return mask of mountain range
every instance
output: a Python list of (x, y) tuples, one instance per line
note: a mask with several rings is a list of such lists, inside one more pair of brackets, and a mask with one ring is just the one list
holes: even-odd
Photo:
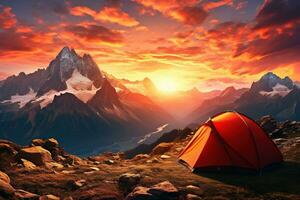
[(282, 78), (271, 72), (269, 72), (261, 77), (258, 81), (252, 83), (250, 89), (241, 89), (237, 90), (233, 88), (228, 88), (215, 98), (205, 101), (195, 110), (187, 116), (186, 120), (191, 123), (201, 123), (207, 120), (209, 117), (221, 112), (228, 110), (232, 110), (243, 113), (255, 119), (259, 118), (266, 115), (270, 115), (280, 121), (289, 120), (300, 120), (300, 90), (298, 82), (294, 82), (288, 77)]
[(167, 124), (171, 125), (174, 121), (173, 117), (156, 104), (148, 97), (144, 95), (132, 92), (118, 82), (118, 87), (113, 85), (114, 81), (106, 77), (101, 71), (90, 55), (85, 54), (81, 57), (72, 49), (64, 47), (46, 69), (40, 69), (30, 74), (21, 73), (16, 76), (12, 76), (0, 82), (0, 138), (9, 139), (21, 144), (25, 144), (37, 137), (43, 138), (54, 137), (58, 139), (68, 150), (74, 153), (81, 154), (89, 153), (98, 146), (109, 144), (118, 141), (129, 139), (136, 136), (141, 136), (153, 130), (162, 125)]
[(0, 81), (0, 138), (11, 140), (22, 145), (27, 144), (34, 138), (46, 138), (53, 137), (57, 138), (67, 151), (80, 155), (89, 155), (97, 149), (103, 149), (107, 150), (106, 146), (120, 146), (121, 143), (126, 144), (130, 141), (144, 141), (145, 137), (150, 141), (165, 131), (188, 126), (193, 129), (215, 114), (228, 110), (234, 110), (245, 114), (255, 119), (259, 118), (265, 115), (272, 115), (278, 120), (300, 120), (300, 92), (299, 83), (295, 82), (288, 77), (281, 78), (271, 72), (266, 74), (248, 88), (237, 89), (233, 87), (229, 87), (222, 91), (218, 90), (207, 92), (202, 92), (195, 88), (185, 91), (178, 91), (168, 94), (164, 94), (157, 89), (151, 79), (147, 78), (135, 81), (117, 78), (101, 70), (90, 55), (86, 54), (82, 56), (78, 55), (75, 50), (65, 46), (50, 63), (48, 67), (41, 69), (29, 74), (21, 73)]

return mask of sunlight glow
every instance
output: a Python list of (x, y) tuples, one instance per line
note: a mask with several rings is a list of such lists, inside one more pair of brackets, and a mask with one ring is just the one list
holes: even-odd
[(170, 78), (163, 78), (159, 80), (156, 83), (157, 88), (162, 92), (170, 93), (176, 91), (178, 89), (177, 86), (176, 81)]

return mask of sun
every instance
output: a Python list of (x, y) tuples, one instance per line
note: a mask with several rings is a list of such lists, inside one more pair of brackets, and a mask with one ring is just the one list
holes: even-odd
[(157, 88), (162, 92), (169, 93), (175, 92), (177, 90), (177, 86), (176, 81), (170, 78), (165, 78), (158, 80), (156, 83)]

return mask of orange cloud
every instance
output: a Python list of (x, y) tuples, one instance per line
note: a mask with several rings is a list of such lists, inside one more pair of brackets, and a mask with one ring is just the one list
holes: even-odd
[(9, 7), (5, 7), (0, 5), (0, 28), (7, 29), (14, 27), (16, 25), (17, 21), (16, 17), (14, 13), (12, 13), (12, 9)]
[(139, 22), (129, 15), (121, 10), (119, 7), (104, 7), (101, 11), (97, 12), (87, 7), (81, 6), (77, 6), (79, 7), (73, 7), (71, 10), (71, 14), (77, 16), (83, 16), (87, 15), (92, 17), (94, 20), (106, 22), (115, 23), (124, 26), (131, 27), (139, 25)]
[(87, 15), (92, 16), (96, 15), (97, 12), (87, 7), (83, 6), (79, 6), (75, 7), (72, 7), (70, 11), (71, 14), (75, 16), (83, 16)]
[(204, 4), (204, 9), (208, 11), (213, 9), (227, 5), (232, 6), (233, 4), (233, 0), (218, 0), (220, 1), (208, 2)]
[(206, 18), (208, 14), (206, 12), (202, 7), (184, 7), (170, 12), (170, 15), (175, 19), (185, 24), (192, 25), (197, 25), (202, 23)]
[(200, 6), (196, 5), (200, 2), (197, 0), (191, 0), (187, 1), (183, 0), (134, 0), (138, 3), (146, 7), (148, 7), (158, 11), (162, 13), (166, 16), (170, 17), (176, 20), (185, 24), (192, 25), (196, 25), (200, 24), (204, 21), (207, 16), (207, 15), (206, 11)]

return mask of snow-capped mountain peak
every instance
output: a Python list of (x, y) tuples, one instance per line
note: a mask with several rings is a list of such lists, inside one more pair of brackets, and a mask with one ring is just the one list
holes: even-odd
[(271, 72), (269, 72), (267, 73), (261, 77), (261, 79), (256, 82), (253, 83), (250, 90), (251, 93), (259, 93), (262, 91), (268, 92), (272, 92), (274, 87), (278, 84), (279, 84), (288, 88), (288, 89), (292, 89), (294, 85), (293, 81), (288, 77), (286, 77), (282, 79), (278, 76), (275, 74)]

